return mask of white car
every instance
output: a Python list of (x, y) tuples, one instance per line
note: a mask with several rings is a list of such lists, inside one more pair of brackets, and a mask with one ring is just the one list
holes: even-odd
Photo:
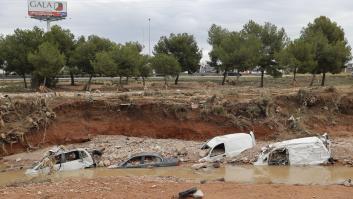
[(328, 163), (331, 157), (330, 142), (326, 134), (319, 137), (309, 137), (289, 140), (272, 144), (262, 149), (262, 151), (255, 165), (315, 165)]
[(56, 171), (65, 171), (76, 170), (86, 168), (95, 167), (95, 163), (91, 155), (87, 150), (79, 148), (71, 150), (65, 150), (62, 148), (55, 148), (57, 149), (50, 150), (39, 163), (35, 164), (31, 169), (26, 170), (26, 175), (47, 174)]
[(199, 162), (213, 162), (221, 160), (224, 158), (230, 158), (234, 157), (238, 155), (245, 150), (254, 147), (256, 144), (255, 137), (252, 131), (249, 133), (241, 133), (231, 134), (220, 136), (215, 137), (203, 145), (201, 149), (204, 150), (208, 150), (206, 156), (199, 160)]

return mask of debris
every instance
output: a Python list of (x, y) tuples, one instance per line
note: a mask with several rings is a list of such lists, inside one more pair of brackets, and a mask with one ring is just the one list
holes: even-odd
[(179, 192), (178, 196), (179, 194), (179, 199), (182, 199), (187, 198), (193, 196), (193, 194), (197, 192), (197, 188), (196, 187), (192, 187), (194, 188), (191, 188), (187, 190), (180, 192)]
[(344, 186), (349, 187), (353, 186), (352, 181), (351, 179), (348, 179), (344, 181), (343, 184)]
[(215, 181), (224, 182), (225, 182), (225, 178), (217, 178), (219, 179), (215, 179)]
[(192, 165), (192, 168), (196, 170), (202, 169), (203, 168), (207, 168), (208, 164), (209, 163), (200, 163)]
[(201, 179), (200, 184), (206, 184), (207, 182), (207, 180), (202, 180)]
[(200, 190), (197, 190), (192, 196), (194, 197), (192, 198), (199, 199), (200, 199), (204, 197), (204, 193)]

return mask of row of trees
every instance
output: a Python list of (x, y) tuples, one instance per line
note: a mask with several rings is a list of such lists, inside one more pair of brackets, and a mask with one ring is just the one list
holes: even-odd
[(213, 48), (209, 54), (210, 60), (209, 64), (219, 70), (224, 72), (223, 85), (225, 82), (228, 71), (236, 70), (241, 71), (257, 69), (261, 71), (261, 81), (260, 86), (263, 87), (264, 77), (265, 72), (274, 77), (282, 76), (282, 71), (288, 70), (294, 73), (294, 82), (297, 73), (310, 73), (313, 75), (312, 84), (316, 74), (322, 73), (322, 78), (321, 85), (324, 86), (325, 82), (326, 73), (339, 73), (345, 65), (351, 58), (351, 49), (344, 35), (343, 29), (328, 18), (323, 16), (316, 19), (302, 30), (300, 38), (290, 42), (283, 28), (279, 28), (273, 24), (269, 23), (261, 25), (253, 21), (250, 21), (244, 25), (242, 30), (238, 31), (231, 31), (213, 24), (209, 31), (209, 43)]
[[(93, 35), (86, 37), (81, 36), (76, 39), (72, 32), (55, 25), (49, 32), (45, 33), (40, 29), (36, 27), (31, 30), (22, 30), (18, 29), (12, 34), (5, 37), (0, 37), (0, 65), (7, 73), (15, 73), (23, 77), (25, 87), (27, 87), (26, 75), (31, 75), (31, 81), (32, 87), (55, 85), (57, 75), (65, 70), (71, 75), (71, 85), (75, 84), (75, 75), (80, 73), (89, 74), (89, 79), (84, 89), (89, 89), (92, 78), (97, 75), (102, 75), (112, 77), (120, 77), (120, 84), (124, 76), (127, 82), (130, 77), (141, 77), (144, 84), (147, 77), (151, 75), (153, 70), (158, 74), (163, 75), (167, 81), (168, 76), (176, 77), (174, 84), (178, 83), (180, 73), (186, 71), (190, 74), (195, 73), (199, 68), (202, 53), (195, 40), (194, 36), (186, 33), (180, 34), (172, 34), (168, 37), (162, 36), (154, 48), (153, 57), (142, 54), (143, 46), (136, 42), (130, 42), (123, 44), (118, 44), (110, 40)], [(229, 71), (241, 71), (257, 69), (261, 72), (261, 88), (264, 84), (264, 74), (266, 73), (274, 77), (281, 76), (284, 70), (293, 72), (295, 81), (296, 73), (311, 73), (314, 79), (316, 74), (322, 74), (322, 85), (324, 85), (326, 73), (338, 73), (351, 58), (351, 49), (345, 37), (343, 29), (326, 17), (319, 17), (304, 27), (299, 38), (291, 42), (283, 29), (270, 23), (260, 24), (250, 20), (240, 31), (230, 31), (220, 26), (212, 25), (208, 32), (209, 36), (208, 41), (212, 48), (209, 64), (224, 74), (222, 83), (224, 85)]]
[(145, 79), (152, 74), (153, 69), (159, 74), (163, 75), (167, 78), (169, 76), (176, 76), (176, 84), (178, 83), (178, 79), (180, 71), (187, 71), (192, 74), (197, 71), (199, 67), (199, 63), (202, 55), (193, 36), (185, 33), (176, 35), (172, 34), (168, 37), (162, 37), (155, 47), (153, 59), (142, 53), (143, 46), (136, 42), (130, 42), (123, 44), (118, 44), (107, 39), (92, 35), (86, 38), (82, 36), (76, 39), (70, 30), (65, 30), (58, 26), (53, 26), (49, 32), (45, 33), (40, 29), (36, 27), (31, 30), (22, 30), (18, 29), (12, 34), (5, 37), (0, 37), (0, 67), (8, 73), (15, 73), (23, 77), (24, 81), (24, 86), (27, 88), (26, 76), (31, 75), (31, 87), (35, 88), (41, 85), (48, 86), (55, 86), (57, 75), (65, 70), (70, 73), (71, 79), (71, 85), (75, 84), (75, 75), (81, 73), (89, 75), (89, 79), (84, 89), (89, 89), (92, 78), (97, 75), (102, 75), (112, 77), (120, 77), (120, 83), (122, 83), (122, 77), (125, 77), (127, 83), (130, 77), (141, 77), (145, 85)]

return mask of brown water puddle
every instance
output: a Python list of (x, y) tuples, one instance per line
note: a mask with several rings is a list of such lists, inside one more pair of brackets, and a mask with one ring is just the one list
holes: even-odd
[(326, 185), (342, 183), (345, 179), (353, 179), (353, 168), (349, 167), (339, 166), (325, 167), (321, 166), (299, 167), (249, 166), (232, 166), (228, 165), (218, 169), (211, 169), (204, 171), (195, 171), (188, 167), (179, 166), (181, 167), (156, 168), (148, 169), (109, 169), (101, 168), (57, 173), (53, 175), (49, 176), (30, 177), (25, 175), (24, 171), (8, 172), (0, 173), (0, 186), (2, 186), (20, 182), (24, 183), (32, 181), (33, 182), (50, 179), (55, 181), (70, 178), (87, 178), (89, 179), (101, 177), (122, 176), (171, 176), (184, 179), (199, 180), (213, 180), (221, 178), (224, 178), (226, 182), (247, 183), (272, 183), (279, 184)]

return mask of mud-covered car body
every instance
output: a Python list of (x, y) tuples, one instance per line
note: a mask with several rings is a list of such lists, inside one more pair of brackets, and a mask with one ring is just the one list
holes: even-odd
[(160, 155), (157, 153), (138, 153), (140, 154), (135, 154), (132, 156), (127, 160), (119, 164), (112, 165), (107, 168), (142, 168), (159, 167), (163, 167), (178, 166), (179, 164), (179, 160), (175, 158), (165, 158)]
[(85, 149), (80, 148), (69, 150), (62, 148), (54, 148), (47, 153), (40, 162), (36, 164), (30, 169), (26, 170), (26, 175), (47, 174), (52, 172), (61, 171), (68, 171), (81, 169), (95, 167), (96, 165), (90, 153)]
[(254, 165), (315, 165), (328, 163), (331, 157), (330, 142), (326, 134), (325, 135), (316, 137), (310, 137), (288, 140), (272, 144), (262, 149), (262, 151)]
[(205, 143), (201, 148), (201, 150), (207, 151), (204, 157), (199, 160), (199, 162), (213, 162), (222, 160), (224, 158), (230, 158), (234, 157), (238, 155), (245, 150), (246, 150), (255, 146), (256, 144), (255, 137), (253, 132), (249, 132), (251, 133), (239, 133), (231, 134), (220, 136), (215, 137)]

